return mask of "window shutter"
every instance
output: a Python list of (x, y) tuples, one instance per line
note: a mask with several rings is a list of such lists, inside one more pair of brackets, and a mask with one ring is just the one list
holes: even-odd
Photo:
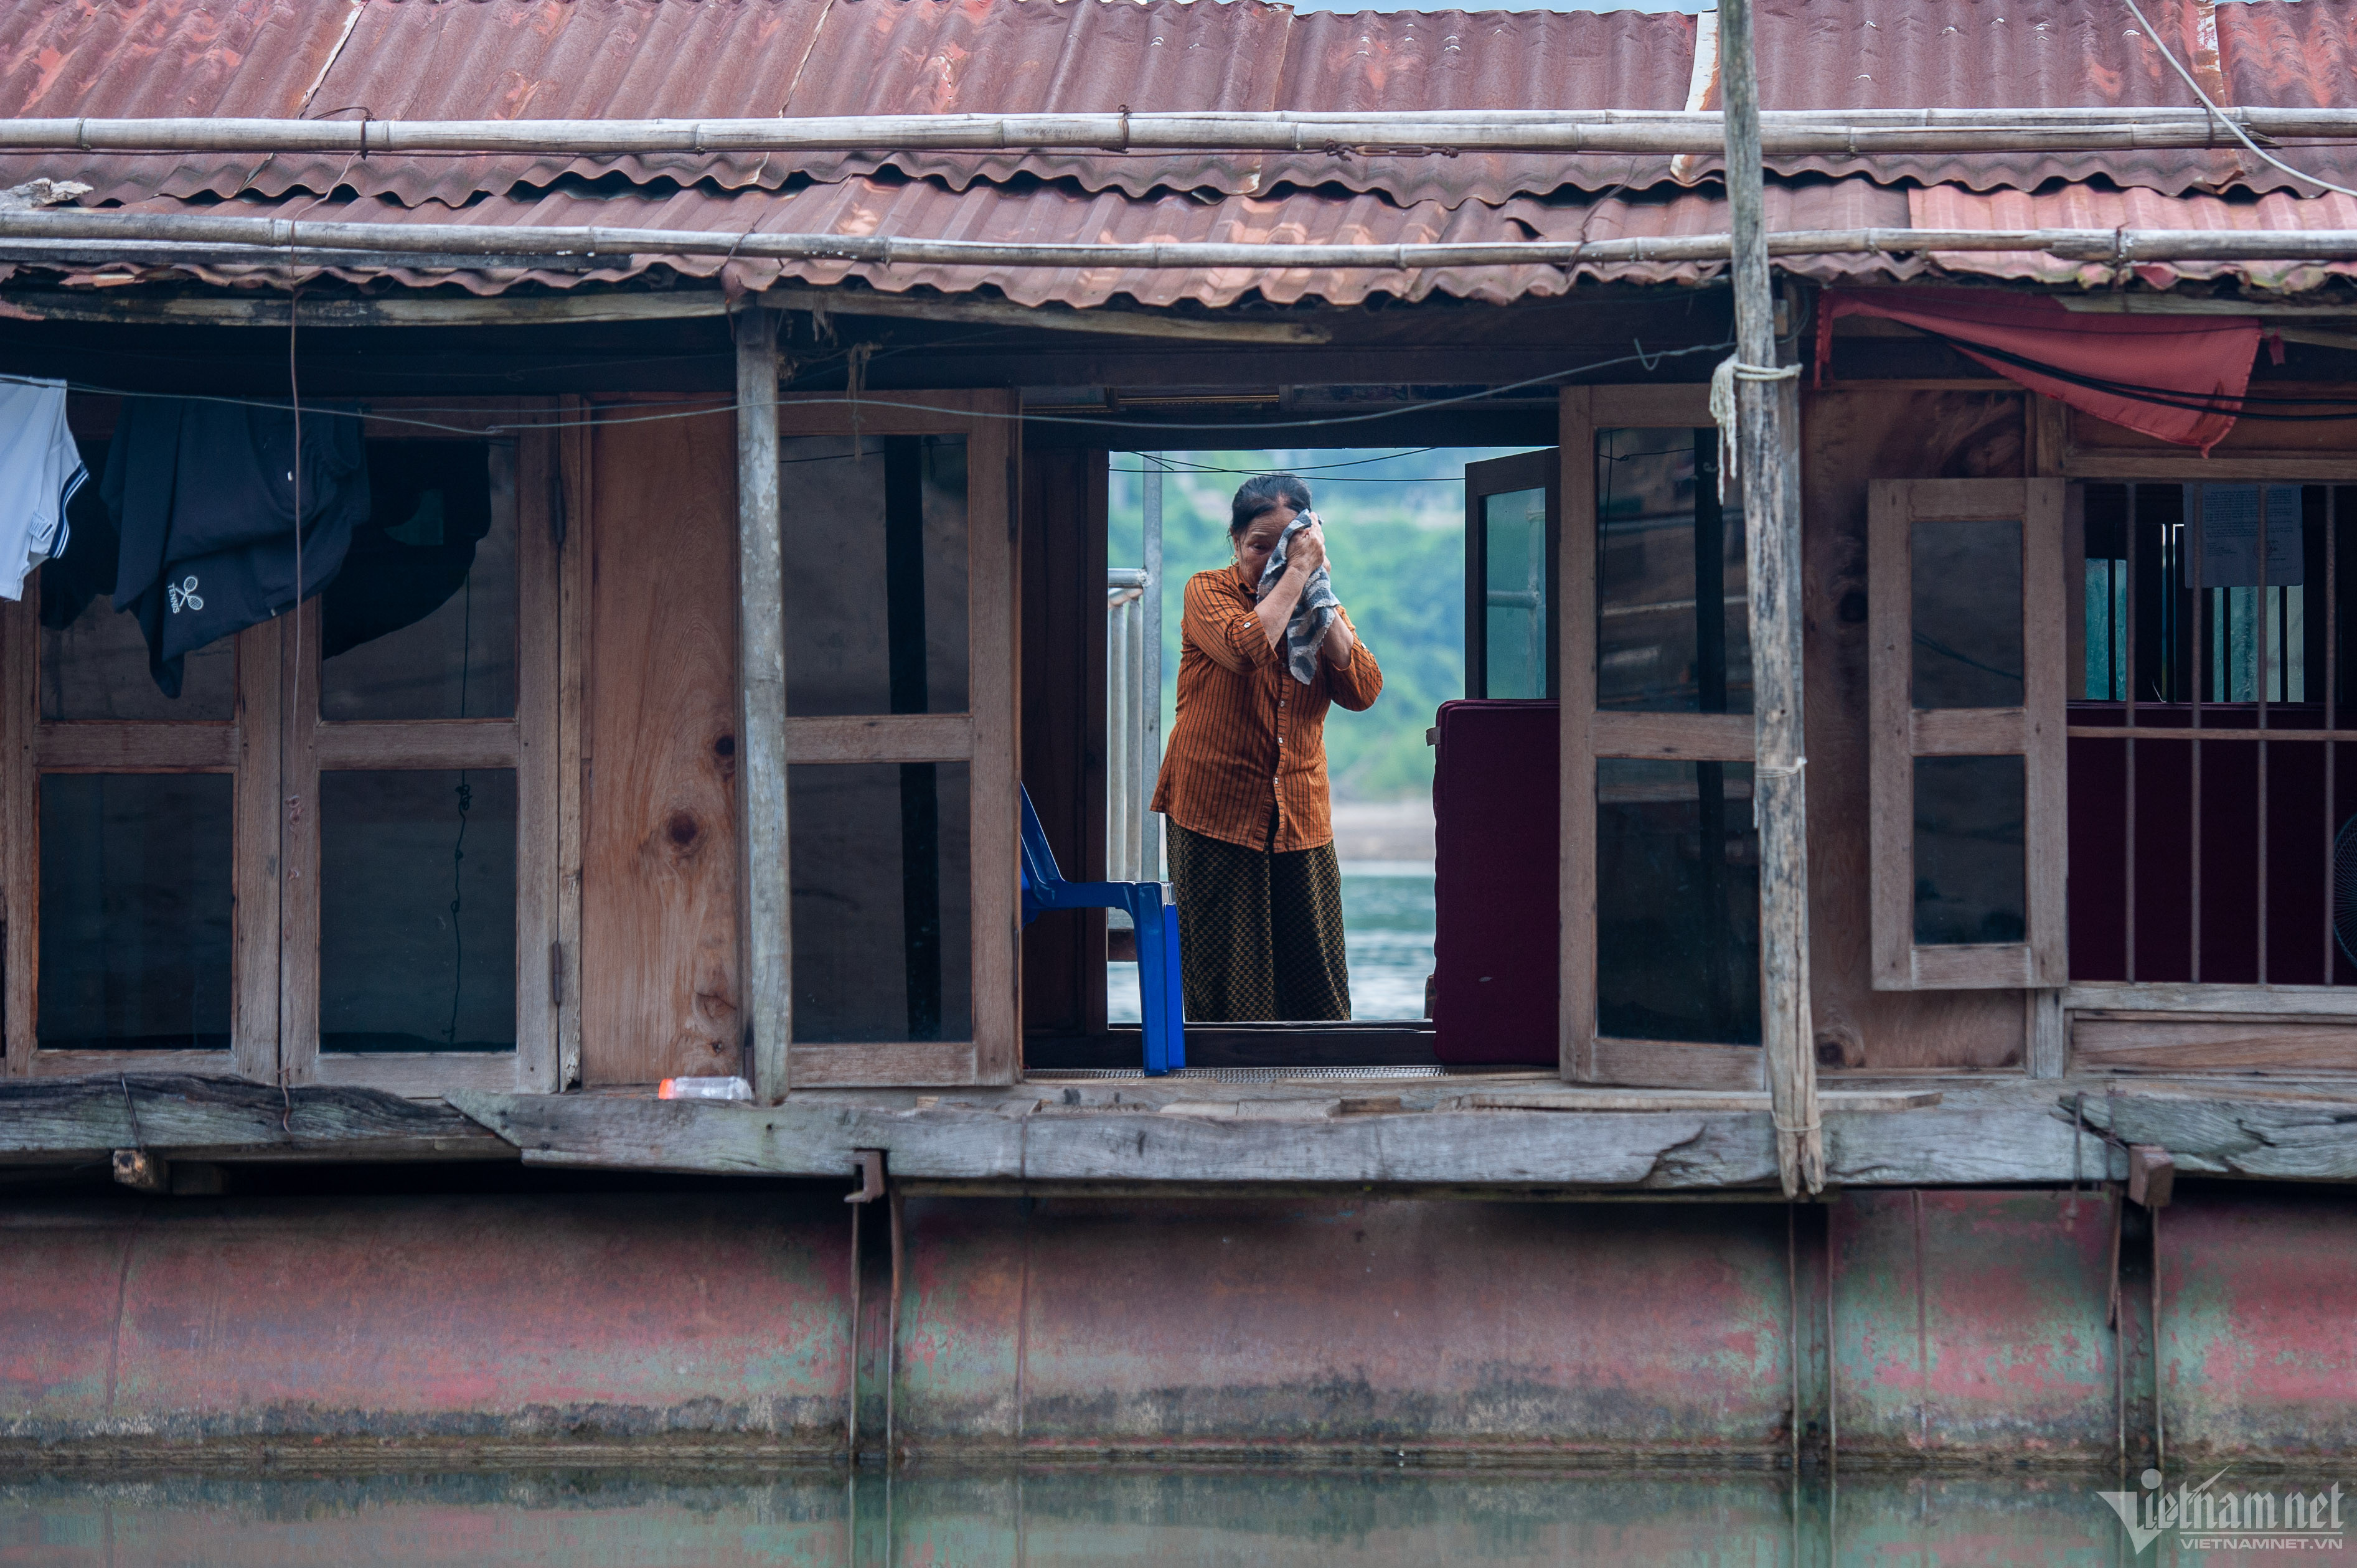
[(2068, 636), (2063, 554), (2065, 486), (2061, 479), (1876, 480), (1870, 495), (1869, 543), (1873, 965), (1877, 989), (2045, 988), (2067, 980), (2064, 664)]

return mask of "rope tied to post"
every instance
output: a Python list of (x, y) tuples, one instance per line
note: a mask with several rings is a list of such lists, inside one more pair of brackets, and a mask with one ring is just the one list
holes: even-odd
[(1725, 504), (1730, 454), (1735, 450), (1738, 418), (1734, 385), (1739, 380), (1766, 383), (1798, 379), (1801, 366), (1766, 367), (1742, 362), (1739, 353), (1731, 355), (1715, 368), (1710, 383), (1709, 410), (1719, 433), (1718, 500)]

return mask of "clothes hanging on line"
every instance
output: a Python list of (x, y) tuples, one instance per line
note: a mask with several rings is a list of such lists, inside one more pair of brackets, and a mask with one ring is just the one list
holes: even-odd
[(66, 506), (87, 479), (87, 472), (68, 426), (64, 381), (0, 379), (0, 598), (19, 600), (25, 577), (45, 561), (64, 554), (70, 536)]
[(301, 417), (302, 584), (296, 584), (296, 424), (289, 409), (184, 399), (128, 399), (110, 447), (101, 491), (121, 538), (113, 604), (136, 613), (149, 649), (151, 673), (166, 695), (178, 696), (185, 654), (280, 614), (321, 590), (341, 570), (355, 528), (370, 512), (370, 491), (359, 409), (341, 406), (307, 408)]

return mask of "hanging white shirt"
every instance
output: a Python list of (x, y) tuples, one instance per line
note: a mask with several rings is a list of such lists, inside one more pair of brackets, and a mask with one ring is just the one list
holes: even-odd
[(45, 561), (63, 553), (70, 539), (66, 506), (88, 476), (68, 426), (64, 382), (0, 377), (0, 598), (19, 600), (25, 576)]

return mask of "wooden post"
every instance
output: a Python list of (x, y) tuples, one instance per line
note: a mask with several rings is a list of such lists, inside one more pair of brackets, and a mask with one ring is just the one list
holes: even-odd
[(1760, 842), (1763, 1039), (1782, 1186), (1787, 1196), (1823, 1188), (1824, 1169), (1809, 993), (1801, 543), (1799, 532), (1796, 381), (1751, 373), (1777, 366), (1749, 0), (1723, 0), (1719, 18), (1737, 349), (1738, 458), (1746, 522), (1756, 743), (1754, 807)]
[(737, 786), (744, 868), (740, 881), (745, 1015), (753, 1043), (753, 1089), (760, 1104), (781, 1102), (789, 1088), (791, 946), (787, 783), (783, 740), (785, 686), (779, 452), (777, 314), (756, 306), (736, 315), (739, 682), (740, 704)]

